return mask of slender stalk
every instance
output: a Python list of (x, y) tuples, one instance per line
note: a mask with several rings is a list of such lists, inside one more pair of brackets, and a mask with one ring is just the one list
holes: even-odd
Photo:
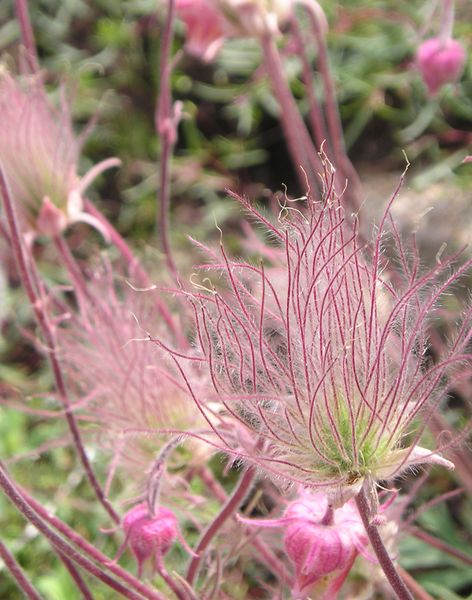
[(192, 558), (187, 573), (186, 579), (191, 586), (196, 577), (204, 552), (228, 518), (233, 516), (246, 496), (249, 491), (255, 476), (255, 468), (249, 467), (242, 475), (235, 489), (217, 516), (203, 534), (195, 549), (196, 556)]
[(416, 600), (435, 600), (407, 571), (400, 566), (397, 566), (397, 570), (409, 589), (413, 593)]
[(97, 566), (94, 562), (85, 557), (70, 544), (70, 540), (66, 541), (58, 535), (43, 521), (19, 492), (11, 480), (1, 461), (0, 464), (0, 488), (2, 488), (5, 494), (16, 507), (31, 524), (62, 553), (72, 560), (92, 575), (122, 595), (130, 600), (142, 600), (142, 595), (153, 600), (164, 600), (162, 596), (156, 592), (150, 593), (147, 589), (147, 594), (137, 594), (128, 584), (125, 586), (118, 582), (103, 571), (104, 565)]
[(42, 600), (42, 596), (37, 592), (25, 575), (21, 567), (0, 539), (0, 556), (11, 575), (29, 600)]
[[(137, 578), (127, 571), (122, 568), (107, 556), (98, 550), (88, 542), (79, 534), (58, 518), (50, 514), (43, 506), (27, 493), (23, 490), (16, 488), (17, 495), (21, 497), (22, 501), (44, 521), (55, 529), (71, 543), (77, 547), (91, 559), (97, 562), (116, 576), (123, 580), (129, 588), (137, 592), (149, 600), (164, 600), (158, 592), (148, 587)], [(0, 461), (0, 477), (2, 472), (6, 473)]]
[(350, 185), (346, 191), (347, 197), (353, 209), (358, 210), (361, 204), (360, 193), (361, 187), (358, 175), (347, 155), (344, 144), (344, 136), (341, 122), (339, 114), (334, 81), (330, 69), (328, 53), (325, 37), (315, 12), (305, 4), (303, 5), (308, 14), (314, 36), (317, 42), (318, 54), (318, 64), (323, 83), (323, 87), (325, 95), (325, 109), (328, 128), (329, 139), (334, 153), (334, 163), (336, 167), (341, 170), (345, 178), (350, 180)]
[[(252, 545), (259, 553), (258, 557), (274, 575), (286, 584), (291, 585), (292, 577), (285, 566), (263, 541), (255, 537), (251, 541)], [(203, 467), (198, 470), (198, 473), (203, 482), (208, 489), (220, 503), (227, 503), (228, 497), (224, 489), (207, 467)]]
[(328, 148), (324, 147), (326, 154), (330, 157), (331, 140), (329, 140), (321, 107), (316, 97), (315, 90), (315, 82), (312, 68), (309, 62), (306, 50), (305, 41), (303, 38), (301, 29), (297, 19), (294, 15), (291, 21), (291, 27), (297, 46), (297, 54), (300, 58), (302, 63), (302, 74), (309, 103), (309, 116), (312, 133), (314, 137), (316, 147), (319, 151), (324, 141), (328, 144)]
[(79, 305), (86, 300), (93, 302), (87, 289), (86, 283), (79, 267), (66, 242), (62, 236), (55, 236), (53, 240), (60, 257), (69, 274), (73, 284), (75, 294), (76, 294)]
[(308, 183), (313, 190), (319, 189), (317, 173), (322, 173), (323, 169), (303, 120), (300, 114), (285, 77), (282, 61), (272, 36), (268, 34), (262, 37), (262, 45), (265, 63), (272, 85), (273, 90), (280, 106), (280, 120), (284, 134), (302, 191), (306, 189)]
[(378, 527), (372, 521), (373, 516), (365, 490), (363, 487), (356, 497), (357, 507), (373, 549), (379, 562), (379, 564), (396, 595), (399, 600), (414, 600), (403, 580), (398, 573), (390, 557), (378, 531)]
[(159, 207), (159, 215), (157, 228), (160, 233), (161, 242), (168, 269), (173, 278), (178, 281), (177, 271), (172, 253), (169, 235), (170, 189), (170, 163), (177, 135), (176, 126), (176, 120), (172, 104), (170, 79), (171, 71), (170, 53), (173, 37), (173, 25), (175, 14), (175, 0), (168, 0), (166, 21), (164, 27), (160, 52), (160, 63), (159, 67), (160, 87), (155, 116), (155, 127), (160, 139), (161, 148), (160, 157), (160, 179), (158, 203)]
[(83, 598), (83, 600), (94, 600), (93, 596), (88, 587), (81, 576), (78, 570), (75, 566), (72, 560), (71, 560), (64, 554), (57, 549), (56, 549), (59, 557), (69, 572), (71, 577), (75, 583)]
[(471, 556), (430, 534), (418, 528), (411, 528), (410, 533), (427, 544), (436, 548), (460, 560), (466, 564), (472, 567), (472, 556)]
[(39, 65), (33, 31), (29, 15), (27, 0), (15, 0), (15, 10), (21, 33), (22, 42), (26, 52), (26, 58), (28, 67), (31, 73), (35, 74), (39, 72)]
[(61, 368), (57, 356), (54, 332), (48, 319), (44, 304), (35, 287), (33, 278), (29, 269), (26, 252), (24, 248), (12, 198), (2, 169), (0, 166), (0, 195), (3, 199), (6, 220), (10, 231), (11, 248), (14, 255), (22, 282), (31, 305), (37, 322), (43, 336), (58, 393), (64, 408), (66, 420), (76, 449), (87, 477), (97, 497), (109, 515), (117, 523), (121, 522), (119, 517), (105, 496), (87, 457), (80, 432), (67, 395), (65, 383)]

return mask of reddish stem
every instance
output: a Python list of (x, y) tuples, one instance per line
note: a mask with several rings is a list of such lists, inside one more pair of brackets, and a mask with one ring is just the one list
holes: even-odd
[(170, 80), (171, 72), (170, 52), (173, 36), (173, 23), (175, 15), (175, 0), (168, 0), (167, 14), (163, 32), (160, 53), (159, 75), (160, 79), (160, 87), (155, 116), (155, 123), (156, 131), (160, 139), (161, 150), (160, 155), (160, 180), (158, 202), (160, 210), (157, 227), (160, 232), (161, 242), (168, 269), (174, 280), (178, 281), (177, 269), (173, 258), (169, 235), (170, 189), (170, 162), (177, 135), (176, 128), (176, 117), (173, 111)]
[(42, 600), (42, 598), (29, 581), (20, 566), (4, 544), (0, 541), (0, 556), (11, 575), (29, 600)]
[(43, 336), (58, 393), (64, 408), (66, 420), (77, 452), (88, 479), (98, 499), (112, 519), (118, 524), (120, 519), (109, 502), (105, 497), (101, 487), (94, 473), (85, 451), (80, 432), (76, 422), (66, 390), (65, 382), (59, 362), (57, 358), (55, 338), (52, 327), (49, 322), (42, 298), (37, 292), (29, 268), (25, 249), (22, 242), (21, 234), (17, 219), (13, 202), (2, 168), (0, 166), (0, 195), (3, 199), (6, 219), (9, 227), (11, 246), (17, 265), (22, 282), (31, 305), (37, 322)]
[(236, 512), (249, 491), (255, 476), (255, 468), (249, 467), (242, 475), (235, 489), (217, 516), (212, 522), (202, 536), (195, 549), (196, 556), (192, 558), (188, 569), (186, 578), (189, 584), (192, 585), (196, 577), (201, 560), (206, 549), (228, 518), (232, 517)]
[(400, 575), (410, 590), (414, 595), (417, 600), (435, 600), (407, 571), (400, 566), (397, 566), (397, 570)]
[[(113, 572), (108, 558), (103, 556), (100, 567), (77, 551), (70, 543), (70, 536), (67, 542), (52, 530), (38, 515), (37, 507), (32, 508), (31, 503), (27, 501), (14, 485), (2, 463), (0, 461), (0, 486), (6, 495), (27, 520), (35, 526), (41, 534), (53, 544), (55, 548), (92, 575), (125, 597), (131, 600), (142, 600), (142, 596), (152, 600), (165, 600), (161, 595), (145, 587), (137, 580), (140, 586), (132, 585), (133, 577), (121, 569), (119, 575), (127, 582), (126, 586), (116, 581), (103, 571), (104, 566)], [(139, 588), (144, 587), (145, 593)]]
[(74, 581), (84, 600), (94, 600), (93, 596), (80, 574), (78, 570), (75, 566), (72, 560), (70, 560), (68, 556), (56, 549), (58, 555), (60, 559), (68, 570), (71, 577)]
[(380, 566), (396, 595), (399, 600), (414, 600), (403, 580), (398, 573), (379, 534), (377, 525), (372, 522), (373, 517), (370, 505), (363, 487), (356, 497), (356, 504), (367, 534)]
[[(61, 520), (47, 512), (40, 503), (23, 490), (16, 489), (16, 493), (21, 496), (24, 502), (47, 523), (59, 532), (71, 543), (78, 547), (82, 552), (120, 578), (127, 584), (128, 588), (136, 591), (149, 600), (164, 600), (162, 596), (154, 590), (149, 588), (130, 573), (122, 568), (107, 556), (98, 550), (80, 535)], [(2, 465), (0, 461), (0, 475), (2, 472)]]
[(39, 65), (33, 31), (29, 15), (27, 0), (15, 0), (15, 10), (21, 33), (22, 42), (26, 51), (26, 58), (28, 67), (31, 73), (35, 74), (39, 72)]
[(280, 120), (284, 134), (302, 191), (306, 189), (308, 183), (313, 191), (319, 188), (317, 173), (321, 173), (323, 169), (303, 120), (287, 83), (281, 58), (272, 36), (268, 34), (262, 37), (262, 45), (265, 63), (272, 85), (273, 90), (280, 106)]

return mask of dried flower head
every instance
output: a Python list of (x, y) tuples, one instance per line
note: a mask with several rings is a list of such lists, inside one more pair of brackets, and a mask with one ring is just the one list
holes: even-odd
[(7, 177), (24, 231), (33, 234), (59, 235), (68, 224), (79, 220), (87, 222), (101, 230), (100, 223), (83, 211), (83, 194), (94, 178), (105, 169), (119, 164), (118, 159), (109, 159), (97, 165), (81, 178), (76, 174), (82, 140), (74, 136), (68, 104), (63, 100), (60, 109), (55, 109), (49, 102), (42, 83), (38, 77), (23, 78), (20, 82), (1, 67), (0, 79), (0, 162)]
[[(452, 463), (419, 445), (430, 416), (437, 409), (455, 365), (471, 359), (465, 348), (470, 337), (470, 310), (448, 350), (435, 364), (426, 356), (428, 327), (442, 293), (470, 267), (470, 260), (451, 274), (447, 270), (454, 258), (439, 263), (428, 273), (420, 274), (417, 254), (407, 254), (393, 221), (391, 225), (391, 242), (396, 246), (398, 270), (390, 268), (382, 248), (390, 215), (387, 211), (370, 245), (363, 243), (356, 229), (346, 224), (344, 212), (332, 188), (333, 178), (325, 174), (326, 192), (324, 201), (315, 201), (309, 196), (304, 212), (293, 207), (284, 207), (276, 224), (271, 222), (241, 198), (245, 208), (266, 227), (279, 248), (279, 264), (273, 268), (229, 260), (222, 244), (220, 261), (213, 251), (213, 266), (226, 280), (229, 288), (225, 293), (207, 287), (207, 293), (196, 293), (194, 301), (198, 306), (197, 341), (210, 369), (215, 393), (238, 426), (232, 436), (221, 430), (214, 431), (223, 447), (271, 473), (308, 486), (322, 487), (337, 495), (340, 504), (359, 490), (364, 481), (389, 480), (411, 466), (430, 462), (453, 468)], [(195, 393), (201, 411), (205, 407)]]
[(445, 84), (456, 82), (460, 77), (464, 67), (466, 59), (466, 53), (464, 48), (461, 43), (453, 39), (444, 40), (439, 37), (425, 40), (417, 49), (416, 59), (419, 70), (430, 94), (435, 95)]

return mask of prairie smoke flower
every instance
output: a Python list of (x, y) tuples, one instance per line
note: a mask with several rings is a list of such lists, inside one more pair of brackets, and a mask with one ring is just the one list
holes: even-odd
[(321, 600), (334, 600), (343, 583), (350, 571), (357, 555), (361, 554), (370, 560), (370, 555), (366, 551), (368, 540), (362, 521), (353, 500), (348, 501), (344, 506), (336, 510), (330, 509), (327, 495), (323, 493), (310, 493), (305, 491), (296, 499), (289, 503), (282, 517), (278, 519), (239, 519), (246, 524), (266, 528), (282, 528), (284, 532), (284, 541), (285, 551), (295, 567), (295, 583), (292, 593), (292, 598), (305, 598), (312, 593)]
[[(163, 322), (156, 322), (156, 297), (152, 291), (137, 292), (125, 285), (121, 286), (103, 276), (98, 276), (89, 286), (89, 302), (82, 305), (80, 313), (71, 317), (59, 330), (59, 341), (64, 368), (72, 390), (81, 398), (81, 411), (85, 419), (98, 424), (101, 443), (110, 450), (114, 457), (110, 467), (109, 484), (119, 463), (132, 472), (142, 472), (153, 462), (167, 432), (181, 432), (199, 429), (207, 424), (195, 408), (187, 392), (177, 380), (177, 376), (162, 348), (153, 342), (143, 328), (154, 329), (170, 347), (172, 338)], [(208, 447), (190, 441), (193, 450), (188, 461), (189, 467), (204, 463), (208, 455)], [(199, 386), (199, 376), (193, 376), (194, 385)]]
[(461, 43), (453, 39), (449, 39), (445, 40), (438, 37), (424, 41), (417, 50), (416, 59), (419, 70), (430, 94), (435, 95), (445, 84), (456, 82), (460, 77), (463, 70), (466, 59), (466, 53), (464, 48)]
[(31, 235), (42, 233), (55, 236), (61, 233), (68, 224), (78, 221), (84, 221), (102, 231), (100, 223), (83, 211), (83, 194), (94, 178), (105, 169), (119, 164), (118, 159), (109, 159), (95, 166), (82, 179), (76, 174), (82, 140), (75, 138), (72, 128), (69, 110), (65, 100), (58, 111), (49, 103), (41, 81), (37, 78), (24, 78), (21, 82), (2, 69), (0, 76), (0, 160), (12, 191), (23, 230)]
[[(285, 208), (276, 224), (271, 222), (241, 198), (244, 207), (267, 228), (270, 236), (280, 244), (279, 265), (275, 269), (230, 260), (221, 244), (221, 257), (209, 250), (215, 264), (206, 267), (224, 276), (230, 289), (221, 293), (205, 284), (192, 300), (199, 309), (195, 335), (202, 355), (207, 361), (216, 395), (238, 426), (231, 435), (221, 429), (213, 431), (222, 447), (275, 475), (311, 487), (329, 490), (334, 504), (341, 504), (360, 489), (363, 483), (390, 479), (416, 464), (435, 463), (452, 469), (453, 463), (419, 445), (430, 416), (437, 408), (456, 363), (471, 360), (465, 349), (470, 336), (470, 310), (448, 350), (432, 365), (425, 354), (428, 327), (442, 293), (471, 266), (470, 260), (451, 275), (447, 270), (453, 258), (437, 264), (429, 273), (419, 274), (419, 258), (406, 252), (392, 221), (391, 236), (401, 270), (388, 278), (382, 244), (389, 215), (387, 211), (370, 246), (362, 244), (356, 230), (346, 225), (343, 210), (327, 177), (328, 192), (323, 203), (308, 198), (305, 213), (293, 208)], [(200, 410), (204, 411), (204, 401), (195, 394)]]

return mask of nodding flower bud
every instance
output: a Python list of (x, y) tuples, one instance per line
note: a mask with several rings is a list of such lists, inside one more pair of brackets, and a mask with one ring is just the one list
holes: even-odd
[(438, 37), (426, 40), (419, 46), (416, 56), (416, 61), (421, 74), (430, 94), (433, 95), (437, 93), (443, 85), (458, 81), (464, 67), (466, 59), (466, 53), (464, 48), (461, 43), (453, 39), (444, 40)]
[(226, 35), (224, 19), (214, 2), (210, 0), (176, 0), (176, 9), (178, 17), (185, 23), (187, 30), (185, 47), (188, 52), (206, 62), (211, 62), (215, 58), (223, 43)]
[(336, 596), (351, 568), (358, 553), (371, 560), (370, 556), (366, 551), (368, 540), (359, 514), (353, 500), (348, 502), (341, 508), (334, 511), (328, 503), (327, 494), (304, 492), (300, 497), (288, 504), (283, 516), (279, 519), (271, 520), (257, 520), (241, 519), (244, 523), (264, 527), (283, 527), (285, 551), (295, 567), (295, 582), (292, 591), (292, 598), (305, 598), (309, 593), (321, 600), (333, 600)]
[(123, 522), (123, 529), (126, 535), (125, 544), (128, 544), (137, 561), (138, 567), (138, 576), (142, 577), (143, 565), (148, 559), (153, 558), (155, 571), (161, 572), (162, 559), (179, 536), (179, 529), (176, 517), (168, 508), (158, 507), (154, 516), (150, 515), (147, 503), (143, 503), (136, 506), (126, 513)]

